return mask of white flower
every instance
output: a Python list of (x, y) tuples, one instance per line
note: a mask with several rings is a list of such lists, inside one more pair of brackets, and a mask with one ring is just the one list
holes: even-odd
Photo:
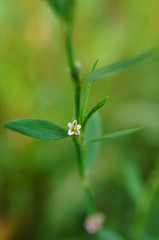
[(88, 233), (92, 234), (98, 231), (102, 226), (105, 219), (105, 215), (102, 213), (96, 213), (96, 214), (89, 216), (87, 216), (84, 222), (84, 226)]
[(79, 131), (81, 127), (81, 125), (79, 124), (77, 124), (77, 120), (75, 120), (71, 123), (68, 123), (69, 130), (68, 131), (68, 135), (74, 135), (72, 134), (79, 135), (80, 135), (80, 131)]

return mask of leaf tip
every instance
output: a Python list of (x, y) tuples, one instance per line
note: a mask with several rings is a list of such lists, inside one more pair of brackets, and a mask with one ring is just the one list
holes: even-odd
[(139, 131), (144, 129), (146, 127), (142, 126), (140, 127), (139, 127), (135, 130)]
[(97, 58), (94, 63), (92, 67), (91, 73), (92, 71), (93, 73), (99, 61), (99, 58)]
[(108, 101), (109, 97), (110, 96), (106, 96), (103, 100), (103, 105)]

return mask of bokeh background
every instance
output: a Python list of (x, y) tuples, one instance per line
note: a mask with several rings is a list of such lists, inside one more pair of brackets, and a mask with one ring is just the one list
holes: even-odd
[[(83, 228), (83, 223), (86, 213), (83, 192), (77, 169), (75, 149), (70, 139), (59, 141), (38, 141), (4, 129), (2, 125), (3, 121), (23, 117), (36, 117), (48, 119), (64, 127), (72, 120), (74, 105), (73, 88), (68, 72), (66, 71), (67, 61), (65, 53), (63, 25), (45, 0), (0, 0), (0, 150), (0, 240), (9, 240), (94, 239), (89, 237)], [(126, 240), (159, 240), (159, 80), (159, 58), (156, 53), (154, 56), (128, 69), (101, 81), (93, 82), (88, 106), (88, 110), (101, 99), (107, 95), (110, 97), (106, 106), (100, 110), (103, 133), (107, 133), (132, 127), (145, 126), (144, 130), (137, 134), (118, 140), (103, 143), (91, 169), (91, 189), (97, 209), (107, 214), (105, 225), (112, 231), (119, 232)], [(153, 0), (77, 0), (73, 39), (76, 59), (81, 61), (82, 65), (81, 76), (89, 72), (95, 59), (99, 58), (98, 68), (116, 61), (137, 55), (158, 46), (159, 42), (159, 0)]]

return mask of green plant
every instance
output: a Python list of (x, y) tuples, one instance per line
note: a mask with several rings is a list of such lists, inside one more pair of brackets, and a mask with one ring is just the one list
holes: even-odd
[[(131, 65), (135, 64), (149, 56), (149, 52), (139, 56), (110, 65), (95, 71), (98, 61), (97, 59), (94, 63), (91, 72), (82, 78), (81, 79), (79, 73), (80, 69), (76, 66), (75, 61), (71, 38), (72, 34), (73, 19), (75, 3), (75, 0), (49, 0), (51, 5), (64, 22), (66, 31), (65, 38), (66, 49), (72, 81), (74, 85), (75, 97), (75, 122), (69, 124), (69, 130), (62, 128), (54, 123), (41, 119), (20, 119), (6, 122), (4, 126), (31, 137), (46, 140), (57, 140), (70, 137), (71, 134), (77, 151), (77, 156), (79, 168), (79, 172), (83, 183), (87, 206), (88, 216), (86, 219), (86, 229), (90, 232), (96, 232), (102, 225), (104, 217), (101, 213), (98, 213), (93, 203), (87, 179), (87, 173), (90, 169), (93, 159), (92, 153), (98, 146), (98, 142), (104, 141), (128, 135), (137, 132), (143, 128), (138, 128), (130, 129), (102, 136), (99, 136), (98, 125), (97, 119), (95, 119), (92, 126), (90, 121), (95, 112), (105, 105), (109, 97), (106, 97), (99, 102), (90, 112), (86, 114), (86, 108), (91, 87), (92, 81), (99, 80), (108, 76), (108, 75), (124, 69)], [(81, 102), (81, 94), (83, 86), (88, 81), (88, 85), (82, 103)], [(102, 234), (102, 231), (98, 232), (101, 238), (110, 238), (108, 233)], [(91, 222), (98, 223), (95, 227), (91, 228), (90, 227)]]

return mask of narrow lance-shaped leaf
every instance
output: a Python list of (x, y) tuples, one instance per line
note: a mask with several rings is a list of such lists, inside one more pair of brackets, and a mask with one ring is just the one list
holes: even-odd
[[(86, 126), (84, 140), (85, 138), (85, 142), (89, 142), (91, 139), (95, 138), (102, 133), (101, 119), (99, 114), (96, 112), (89, 121), (87, 125)], [(96, 142), (91, 144), (86, 145), (86, 170), (89, 171), (91, 166), (92, 166), (93, 162), (95, 159), (98, 153), (100, 146), (100, 142)]]
[(83, 103), (81, 110), (80, 121), (82, 124), (84, 116), (86, 107), (88, 100), (90, 90), (91, 86), (91, 80), (90, 80), (87, 87), (84, 98)]
[(92, 67), (91, 73), (92, 72), (93, 73), (98, 63), (99, 59), (96, 59)]
[(85, 118), (83, 124), (83, 126), (85, 126), (90, 117), (99, 109), (104, 105), (105, 105), (106, 101), (107, 103), (108, 97), (109, 96), (106, 97), (99, 102), (96, 106), (94, 106)]
[(129, 196), (132, 200), (135, 203), (133, 204), (138, 204), (138, 200), (142, 194), (144, 190), (144, 184), (140, 170), (138, 166), (135, 162), (136, 161), (131, 160), (131, 156), (132, 156), (129, 151), (128, 154), (126, 156), (126, 161), (124, 161), (123, 168), (122, 167), (123, 172), (123, 176), (125, 180), (124, 183), (126, 189)]
[(95, 142), (104, 141), (117, 138), (123, 137), (137, 132), (141, 130), (142, 129), (144, 128), (142, 127), (138, 128), (135, 128), (121, 131), (105, 135), (98, 138), (92, 139), (91, 141), (87, 142), (88, 144), (91, 143)]
[[(90, 90), (92, 81), (90, 80), (87, 87), (84, 97), (83, 104), (81, 110), (80, 121), (82, 124), (83, 120), (85, 114), (85, 111), (87, 104)], [(94, 71), (99, 60), (100, 59), (96, 59), (96, 60), (93, 65), (92, 68), (91, 72), (93, 72)]]
[(109, 75), (115, 73), (115, 72), (123, 70), (133, 65), (138, 63), (143, 60), (151, 56), (153, 52), (152, 50), (141, 55), (128, 59), (120, 61), (104, 67), (100, 69), (95, 71), (92, 73), (90, 73), (84, 77), (83, 81), (95, 80), (101, 79), (108, 76)]
[(68, 137), (67, 130), (60, 127), (55, 124), (55, 123), (42, 119), (24, 118), (26, 119), (19, 119), (5, 122), (4, 125), (6, 127), (12, 130), (16, 131), (20, 133), (34, 138), (46, 140), (55, 140), (62, 139)]

